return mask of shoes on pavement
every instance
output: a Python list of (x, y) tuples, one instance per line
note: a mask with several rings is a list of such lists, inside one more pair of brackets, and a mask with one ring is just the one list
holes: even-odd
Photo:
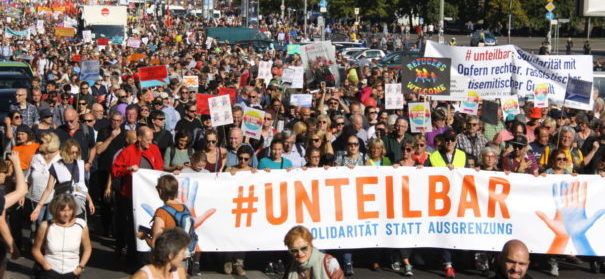
[(352, 276), (354, 275), (354, 271), (353, 266), (351, 262), (347, 262), (349, 263), (345, 263), (344, 268), (345, 277), (346, 276)]
[(237, 263), (233, 265), (234, 267), (234, 273), (239, 276), (244, 276), (246, 275), (246, 271), (244, 269), (243, 264), (241, 264)]
[(277, 263), (277, 267), (276, 265), (275, 270), (277, 273), (278, 274), (284, 274), (285, 272), (285, 265), (284, 265), (282, 260), (280, 258)]
[(598, 273), (599, 271), (599, 265), (597, 261), (591, 261), (589, 264), (591, 273)]
[(264, 273), (270, 275), (274, 275), (275, 273), (275, 268), (273, 262), (269, 262), (266, 267), (264, 271)]
[(381, 271), (380, 265), (377, 263), (373, 263), (371, 269), (373, 270), (371, 271), (375, 271), (377, 272)]
[(413, 266), (408, 264), (409, 265), (405, 265), (404, 270), (404, 275), (407, 276), (413, 276), (413, 271), (412, 273)]
[(401, 263), (398, 261), (396, 261), (391, 264), (392, 271), (393, 270), (399, 272), (401, 269)]
[(454, 268), (450, 265), (448, 266), (446, 266), (444, 272), (445, 270), (445, 274), (446, 278), (454, 278), (456, 277)]
[(230, 262), (228, 261), (224, 263), (224, 267), (223, 269), (224, 273), (228, 275), (231, 274), (232, 274), (233, 270), (233, 262)]
[(549, 266), (550, 264), (549, 274), (555, 277), (558, 277), (559, 275), (559, 269), (557, 261), (554, 257), (552, 257), (548, 260)]
[(189, 269), (189, 275), (194, 276), (201, 275), (200, 266), (199, 262), (192, 262)]

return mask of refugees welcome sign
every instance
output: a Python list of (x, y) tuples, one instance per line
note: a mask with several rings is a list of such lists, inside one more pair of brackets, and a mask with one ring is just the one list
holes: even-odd
[[(315, 236), (314, 244), (321, 249), (395, 247), (399, 248), (430, 247), (498, 251), (506, 241), (515, 238), (524, 241), (532, 252), (589, 255), (605, 255), (605, 218), (600, 217), (605, 214), (603, 178), (595, 175), (589, 176), (551, 175), (543, 177), (466, 169), (390, 167), (336, 167), (326, 170), (322, 168), (285, 170), (250, 172), (211, 174), (182, 174), (177, 177), (180, 183), (179, 197), (188, 206), (194, 217), (199, 238), (199, 248), (203, 251), (234, 251), (279, 250), (284, 249), (281, 239), (292, 226), (300, 224), (307, 226)], [(135, 225), (149, 226), (155, 209), (162, 205), (155, 188), (158, 177), (166, 173), (140, 169), (133, 176), (133, 198)], [(143, 241), (138, 241), (139, 250), (149, 250)]]
[[(425, 51), (425, 57), (451, 57), (451, 65), (452, 75), (462, 75), (469, 78), (465, 90), (475, 91), (484, 99), (495, 99), (506, 95), (533, 96), (536, 87), (550, 88), (549, 99), (554, 104), (562, 105), (564, 100), (569, 77), (581, 80), (592, 82), (593, 78), (593, 60), (591, 55), (533, 55), (513, 45), (508, 45), (489, 47), (455, 47), (442, 45), (428, 40)], [(584, 109), (592, 109), (592, 105), (586, 104)]]

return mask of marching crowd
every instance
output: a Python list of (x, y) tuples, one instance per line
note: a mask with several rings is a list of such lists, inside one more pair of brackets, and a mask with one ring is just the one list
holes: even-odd
[[(385, 83), (401, 82), (398, 70), (378, 66), (373, 62), (361, 65), (346, 62), (339, 54), (334, 62), (345, 70), (338, 85), (333, 74), (314, 77), (307, 75), (304, 90), (282, 86), (280, 79), (286, 67), (301, 65), (301, 56), (273, 49), (260, 53), (253, 48), (216, 44), (205, 37), (206, 26), (237, 26), (238, 17), (209, 21), (196, 18), (173, 18), (169, 25), (157, 18), (139, 18), (129, 21), (128, 36), (147, 39), (147, 43), (137, 49), (120, 45), (99, 46), (76, 39), (51, 36), (52, 27), (75, 15), (55, 15), (25, 11), (27, 7), (13, 4), (13, 8), (23, 8), (24, 17), (0, 25), (1, 29), (23, 30), (35, 25), (37, 19), (43, 19), (47, 33), (30, 34), (26, 37), (2, 35), (1, 59), (27, 61), (34, 72), (32, 88), (18, 90), (0, 129), (0, 140), (4, 160), (0, 160), (0, 180), (2, 184), (4, 211), (0, 219), (0, 232), (12, 257), (30, 251), (37, 264), (34, 270), (39, 278), (79, 278), (92, 254), (88, 223), (92, 215), (100, 215), (101, 226), (92, 228), (91, 233), (116, 238), (114, 250), (118, 259), (136, 259), (135, 236), (146, 240), (154, 250), (139, 262), (144, 265), (132, 278), (185, 278), (185, 272), (199, 273), (199, 254), (190, 254), (186, 270), (178, 264), (186, 258), (191, 236), (179, 229), (179, 219), (174, 216), (188, 210), (176, 196), (178, 185), (173, 175), (164, 176), (157, 182), (158, 193), (166, 205), (155, 212), (152, 229), (134, 232), (131, 174), (139, 169), (163, 170), (175, 174), (186, 172), (227, 172), (343, 166), (402, 166), (468, 168), (538, 175), (563, 174), (605, 174), (605, 102), (595, 90), (594, 111), (579, 111), (561, 107), (537, 108), (525, 101), (521, 114), (504, 119), (497, 103), (484, 101), (476, 116), (457, 112), (455, 102), (430, 102), (432, 132), (411, 134), (406, 105), (397, 110), (385, 110)], [(353, 251), (344, 252), (341, 266), (333, 256), (325, 256), (312, 245), (312, 236), (305, 227), (294, 227), (283, 242), (302, 269), (289, 268), (287, 278), (340, 278), (344, 275), (353, 275)], [(210, 115), (198, 114), (196, 94), (216, 94), (219, 88), (234, 88), (237, 93), (233, 101), (233, 124), (213, 128)], [(278, 16), (269, 15), (261, 21), (260, 29), (273, 38), (281, 38), (283, 44), (309, 40), (297, 24), (281, 21)], [(170, 82), (167, 86), (141, 88), (137, 68), (152, 65), (167, 65)], [(265, 110), (260, 140), (245, 137), (240, 129), (245, 106)], [(522, 243), (512, 240), (505, 248), (498, 262), (521, 266), (529, 264), (528, 251)], [(410, 249), (388, 251), (391, 268), (409, 276), (413, 275)], [(244, 253), (227, 253), (222, 267), (225, 273), (245, 275)], [(80, 80), (80, 60), (100, 60), (100, 79), (93, 81)], [(295, 93), (312, 94), (312, 104), (309, 108), (290, 105), (290, 96)], [(260, 61), (272, 61), (272, 80), (257, 79)], [(443, 265), (446, 277), (455, 277), (451, 252), (443, 249)], [(476, 268), (488, 271), (489, 257), (485, 253), (476, 253)], [(592, 272), (605, 272), (605, 264), (601, 258), (589, 258)], [(357, 36), (352, 26), (337, 23), (329, 30)], [(184, 75), (199, 76), (199, 86), (191, 89), (183, 84)], [(551, 275), (558, 275), (557, 258), (549, 257)], [(394, 49), (404, 48), (403, 37), (393, 37)], [(371, 267), (379, 271), (382, 258), (376, 256)], [(423, 97), (405, 94), (406, 101), (417, 101)], [(389, 43), (375, 40), (370, 42), (387, 49)], [(140, 59), (130, 59), (132, 54), (146, 54)], [(7, 18), (9, 9), (3, 9), (1, 18)], [(528, 259), (513, 259), (515, 252)], [(311, 25), (309, 34), (320, 30)], [(324, 263), (325, 269), (312, 267)], [(23, 228), (32, 233), (23, 236)]]

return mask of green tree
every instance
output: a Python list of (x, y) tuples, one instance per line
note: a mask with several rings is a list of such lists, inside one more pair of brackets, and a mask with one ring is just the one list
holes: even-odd
[[(485, 22), (487, 26), (491, 28), (497, 26), (498, 22), (503, 23), (504, 22), (503, 26), (506, 26), (508, 15), (511, 10), (509, 0), (492, 0), (487, 2), (485, 14)], [(529, 21), (529, 19), (520, 1), (521, 0), (512, 0), (512, 12), (514, 24), (516, 26), (522, 26)], [(537, 0), (527, 1), (530, 2), (540, 2)]]

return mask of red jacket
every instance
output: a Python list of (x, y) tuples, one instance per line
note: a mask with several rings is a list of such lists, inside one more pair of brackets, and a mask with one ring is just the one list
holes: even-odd
[(124, 148), (115, 159), (112, 168), (112, 174), (114, 178), (121, 178), (122, 184), (120, 194), (123, 196), (131, 198), (132, 196), (132, 172), (128, 168), (134, 165), (140, 166), (141, 157), (145, 157), (150, 163), (154, 170), (163, 170), (163, 158), (160, 153), (159, 149), (155, 144), (151, 144), (147, 150), (142, 150), (137, 147), (139, 145), (133, 144)]

